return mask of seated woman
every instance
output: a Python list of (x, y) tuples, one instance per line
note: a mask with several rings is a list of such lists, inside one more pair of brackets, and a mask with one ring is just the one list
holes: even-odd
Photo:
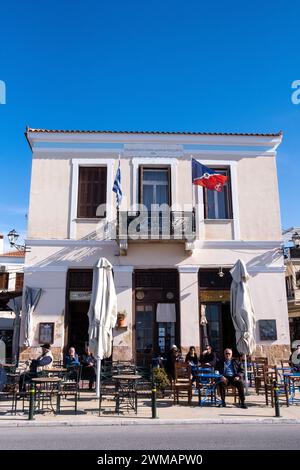
[(82, 373), (81, 378), (84, 380), (89, 380), (89, 390), (92, 390), (94, 386), (96, 379), (96, 374), (95, 370), (96, 360), (90, 351), (88, 347), (86, 347), (85, 350), (85, 354), (82, 355), (81, 359), (82, 369)]
[(216, 352), (214, 351), (210, 345), (207, 345), (203, 352), (200, 356), (200, 362), (202, 367), (210, 367), (214, 369), (215, 369), (216, 364), (218, 359)]
[(185, 361), (185, 362), (190, 363), (191, 366), (198, 365), (199, 359), (198, 361), (198, 357), (195, 351), (195, 347), (194, 346), (190, 346), (189, 351), (186, 356)]

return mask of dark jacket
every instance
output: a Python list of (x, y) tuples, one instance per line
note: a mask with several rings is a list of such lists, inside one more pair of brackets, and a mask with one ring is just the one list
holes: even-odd
[(208, 354), (201, 354), (199, 362), (202, 364), (200, 365), (210, 364), (211, 367), (215, 369), (218, 361), (218, 358), (216, 352), (212, 351), (214, 352), (212, 352)]
[[(241, 377), (242, 379), (244, 376), (244, 370), (241, 364), (238, 360), (234, 359), (231, 360), (232, 364), (234, 373), (234, 377), (237, 376)], [(225, 359), (223, 359), (218, 361), (215, 368), (218, 370), (221, 375), (224, 375), (224, 367)]]
[(185, 360), (186, 363), (192, 363), (194, 365), (198, 365), (199, 359), (198, 361), (198, 356), (196, 354), (193, 356), (190, 355), (190, 353), (187, 353)]

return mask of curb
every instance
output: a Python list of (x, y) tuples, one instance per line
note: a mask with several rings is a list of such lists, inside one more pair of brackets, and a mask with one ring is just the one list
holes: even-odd
[(63, 421), (30, 421), (8, 422), (6, 423), (0, 422), (0, 428), (15, 427), (65, 427), (102, 426), (120, 426), (118, 427), (144, 425), (150, 426), (179, 425), (195, 425), (218, 424), (243, 424), (247, 425), (256, 424), (273, 424), (277, 425), (286, 424), (300, 424), (300, 419), (288, 418), (264, 418), (242, 419), (230, 419), (227, 418), (223, 419), (155, 419), (130, 419), (115, 421), (117, 420), (102, 420), (98, 422), (94, 421), (83, 421), (79, 422)]

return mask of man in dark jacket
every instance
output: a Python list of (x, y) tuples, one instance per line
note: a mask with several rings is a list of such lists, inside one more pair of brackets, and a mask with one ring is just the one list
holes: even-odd
[(216, 365), (216, 369), (222, 376), (219, 384), (218, 385), (223, 407), (227, 406), (226, 405), (225, 398), (226, 389), (229, 384), (237, 388), (241, 404), (241, 408), (247, 408), (245, 401), (244, 386), (243, 381), (244, 371), (242, 367), (240, 362), (232, 358), (232, 350), (228, 348), (224, 352), (224, 359), (218, 361)]

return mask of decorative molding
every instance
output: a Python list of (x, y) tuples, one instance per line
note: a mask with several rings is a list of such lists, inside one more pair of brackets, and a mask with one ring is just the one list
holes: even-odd
[[(237, 162), (232, 160), (213, 160), (215, 161), (201, 159), (201, 163), (207, 166), (212, 165), (225, 166), (230, 167), (231, 185), (232, 206), (233, 218), (233, 236), (234, 240), (240, 240), (240, 231), (239, 214), (238, 191)], [(202, 224), (205, 223), (204, 214), (204, 210), (200, 207), (198, 211), (199, 223), (199, 233), (203, 233), (204, 229)], [(200, 197), (200, 193), (198, 193), (198, 197)], [(193, 156), (193, 158), (198, 159)]]
[(99, 247), (112, 246), (116, 246), (116, 240), (93, 240), (95, 239), (87, 240), (89, 239), (84, 240), (80, 239), (81, 240), (69, 239), (26, 239), (25, 241), (26, 245), (31, 247), (38, 246), (52, 246), (63, 247), (67, 246), (90, 247)]
[(25, 266), (24, 269), (24, 273), (37, 272), (60, 272), (67, 273), (68, 269), (72, 269), (72, 267), (67, 265), (68, 266), (57, 266), (53, 265), (45, 266), (36, 266), (32, 265), (34, 266)]
[(107, 188), (106, 192), (107, 216), (107, 221), (113, 220), (113, 210), (112, 199), (113, 195), (112, 191), (113, 183), (113, 169), (116, 159), (102, 159), (97, 158), (93, 159), (72, 159), (71, 191), (71, 205), (70, 214), (69, 235), (71, 239), (76, 239), (76, 225), (79, 221), (76, 221), (77, 217), (78, 192), (79, 172), (79, 167), (82, 166), (107, 166)]
[(134, 266), (126, 265), (113, 265), (113, 271), (117, 273), (121, 273), (125, 272), (128, 273), (132, 273), (134, 270)]
[(91, 133), (58, 133), (32, 132), (28, 131), (28, 138), (32, 146), (37, 142), (89, 142), (122, 143), (126, 144), (137, 143), (177, 144), (182, 145), (184, 144), (226, 145), (264, 146), (271, 147), (274, 151), (282, 141), (282, 135), (225, 135), (217, 134), (213, 135), (201, 134), (167, 134), (133, 133), (129, 134), (123, 133), (111, 133), (107, 132)]
[[(139, 158), (132, 158), (132, 205), (133, 207), (138, 204), (139, 180), (139, 172), (138, 170), (140, 165), (150, 164), (151, 166), (160, 165), (171, 165), (171, 199), (172, 205), (176, 205), (177, 201), (177, 161), (173, 158), (158, 157), (154, 158), (155, 157), (149, 155), (149, 157)], [(151, 156), (151, 161), (148, 160)]]
[(195, 248), (200, 250), (201, 249), (254, 249), (269, 250), (276, 249), (281, 250), (282, 246), (282, 241), (261, 241), (231, 240), (197, 240), (195, 243)]
[(178, 271), (180, 274), (183, 273), (198, 273), (199, 267), (198, 265), (179, 265), (181, 266), (177, 266)]

